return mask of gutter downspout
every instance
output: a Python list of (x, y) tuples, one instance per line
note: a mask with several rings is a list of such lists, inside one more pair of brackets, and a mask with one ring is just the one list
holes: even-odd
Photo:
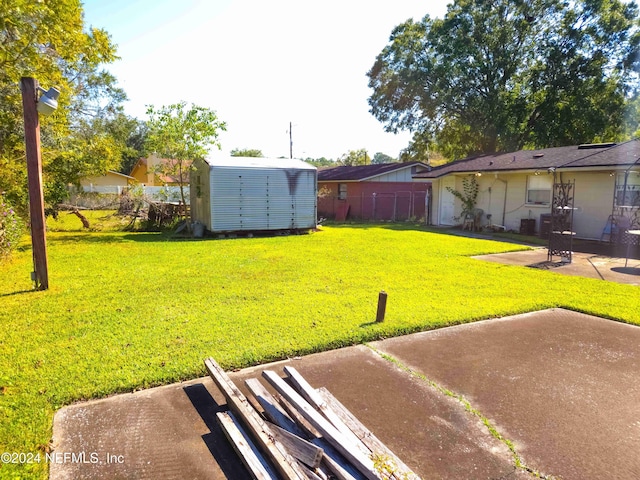
[(505, 187), (504, 197), (503, 206), (503, 210), (502, 221), (501, 225), (506, 227), (505, 224), (506, 211), (507, 197), (507, 192), (508, 182), (505, 180), (498, 177), (498, 174), (495, 174), (495, 179), (504, 183)]

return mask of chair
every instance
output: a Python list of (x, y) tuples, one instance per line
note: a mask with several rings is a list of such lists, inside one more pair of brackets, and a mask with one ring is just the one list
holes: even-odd
[(482, 218), (484, 211), (479, 208), (474, 208), (473, 210), (466, 212), (463, 218), (463, 222), (462, 229), (464, 230), (468, 228), (471, 231), (475, 231), (480, 229)]
[(603, 229), (600, 240), (604, 240), (605, 235), (609, 235), (610, 242), (615, 243), (624, 243), (624, 234), (630, 227), (630, 221), (627, 217), (620, 215), (609, 215), (606, 223)]

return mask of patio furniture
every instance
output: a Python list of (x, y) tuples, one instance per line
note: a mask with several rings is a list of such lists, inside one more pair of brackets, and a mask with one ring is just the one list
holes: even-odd
[[(630, 250), (631, 246), (634, 242), (633, 243), (632, 238), (629, 238), (629, 240), (627, 244), (627, 248), (625, 262), (625, 268), (627, 267)], [(640, 230), (627, 230), (625, 233), (628, 235), (634, 236), (638, 236), (640, 239)]]
[(463, 218), (463, 222), (462, 229), (464, 230), (468, 228), (471, 231), (475, 231), (479, 229), (481, 225), (481, 221), (484, 210), (478, 208), (474, 208), (473, 210), (466, 212)]

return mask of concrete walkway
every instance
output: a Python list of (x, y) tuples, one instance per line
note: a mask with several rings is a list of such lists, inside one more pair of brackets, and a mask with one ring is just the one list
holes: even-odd
[[(640, 328), (564, 310), (555, 309), (441, 329), (308, 356), (231, 373), (238, 386), (244, 378), (258, 376), (264, 368), (280, 372), (285, 364), (294, 365), (314, 387), (326, 387), (423, 479), (529, 479), (536, 471), (546, 478), (583, 479), (631, 479), (640, 477)], [(208, 377), (197, 380), (65, 407), (55, 414), (53, 447), (62, 460), (49, 465), (52, 480), (101, 478), (174, 479), (248, 479), (216, 424), (214, 412), (225, 409), (223, 398)]]
[(562, 263), (558, 257), (554, 257), (554, 261), (548, 263), (547, 248), (536, 248), (531, 250), (516, 252), (483, 255), (472, 257), (474, 258), (504, 264), (526, 266), (549, 270), (559, 274), (579, 276), (633, 285), (640, 285), (640, 260), (629, 258), (627, 262), (624, 257), (612, 257), (589, 253), (573, 252), (571, 263)]

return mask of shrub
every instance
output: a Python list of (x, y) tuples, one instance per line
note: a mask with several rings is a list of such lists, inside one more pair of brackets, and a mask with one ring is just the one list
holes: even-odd
[(15, 212), (14, 208), (5, 199), (1, 193), (0, 196), (0, 258), (8, 257), (18, 244), (23, 232), (23, 224), (20, 218)]

